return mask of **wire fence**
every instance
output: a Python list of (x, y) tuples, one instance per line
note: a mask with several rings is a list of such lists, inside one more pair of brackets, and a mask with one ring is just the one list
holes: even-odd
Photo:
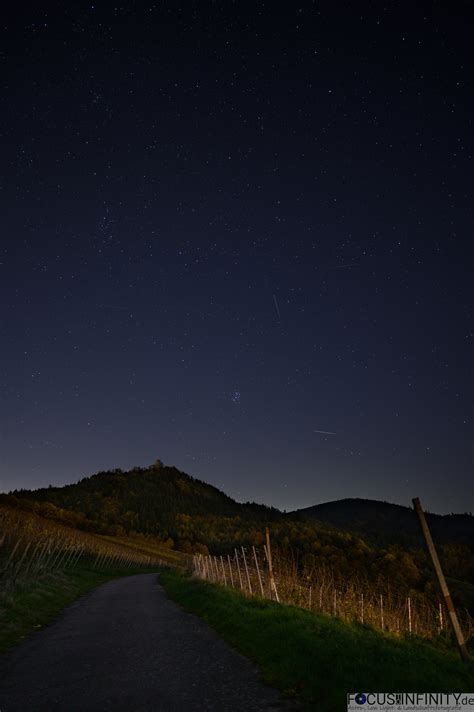
[(19, 585), (34, 582), (46, 574), (74, 568), (81, 564), (86, 564), (95, 569), (106, 569), (150, 568), (164, 563), (160, 558), (146, 555), (140, 552), (119, 544), (103, 540), (92, 534), (72, 529), (50, 520), (46, 520), (33, 513), (0, 506), (0, 594), (8, 594)]
[[(446, 632), (448, 617), (443, 603), (434, 601), (423, 593), (413, 591), (411, 595), (403, 595), (386, 585), (382, 590), (350, 579), (342, 583), (335, 578), (330, 569), (324, 568), (308, 571), (299, 569), (292, 560), (278, 553), (273, 561), (269, 546), (235, 548), (233, 555), (193, 555), (191, 563), (192, 574), (215, 583), (232, 588), (248, 596), (256, 596), (299, 607), (315, 612), (335, 616), (347, 622), (357, 621), (398, 635), (408, 633), (432, 638)], [(151, 556), (122, 544), (102, 539), (98, 536), (70, 528), (32, 513), (0, 506), (0, 596), (8, 595), (19, 585), (32, 584), (45, 575), (85, 565), (97, 570), (139, 568), (152, 568), (170, 563), (157, 556)], [(474, 621), (466, 609), (457, 612), (466, 641), (474, 635)]]
[[(262, 549), (235, 547), (233, 555), (208, 556), (198, 555), (193, 556), (193, 575), (220, 585), (233, 588), (248, 596), (254, 596), (300, 607), (313, 612), (337, 617), (347, 622), (358, 622), (398, 635), (407, 633), (432, 638), (444, 633), (449, 628), (446, 610), (443, 603), (435, 602), (423, 593), (413, 591), (411, 595), (403, 595), (392, 590), (387, 585), (382, 591), (350, 581), (339, 585), (329, 569), (301, 573), (290, 559), (277, 554), (274, 560), (268, 556), (266, 546)], [(474, 621), (466, 609), (457, 613), (467, 641), (474, 633)]]

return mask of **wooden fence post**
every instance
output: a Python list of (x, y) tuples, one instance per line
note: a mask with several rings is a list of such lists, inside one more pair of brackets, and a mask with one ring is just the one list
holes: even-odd
[(470, 659), (465, 643), (464, 638), (451, 597), (441, 566), (421, 504), (419, 498), (413, 498), (413, 504), (417, 514), (431, 559), (448, 612), (448, 614), (462, 660), (467, 663)]
[(65, 568), (69, 566), (76, 553), (76, 548), (75, 550), (74, 544), (71, 544), (71, 547), (69, 555), (64, 565)]
[(263, 599), (264, 596), (264, 591), (261, 577), (256, 553), (255, 546), (253, 546), (253, 552), (256, 565), (257, 572), (261, 593)]
[(48, 546), (47, 551), (46, 560), (44, 564), (44, 568), (47, 570), (51, 568), (51, 562), (53, 557), (54, 551), (54, 543), (53, 539), (49, 538), (48, 541)]
[(14, 570), (13, 577), (15, 581), (17, 578), (23, 562), (30, 547), (32, 542), (28, 542), (19, 562), (16, 566)]
[(223, 557), (224, 556), (220, 555), (222, 570), (223, 575), (224, 585), (227, 586), (227, 581), (224, 564)]
[(250, 579), (249, 572), (245, 555), (245, 551), (243, 546), (241, 547), (242, 551), (243, 557), (246, 573), (249, 590), (249, 594), (253, 594), (253, 592)]
[(274, 577), (273, 571), (272, 556), (270, 542), (269, 529), (270, 528), (266, 527), (266, 552), (269, 570), (271, 598), (274, 593), (277, 602), (279, 602), (279, 597)]
[(57, 545), (58, 547), (57, 552), (53, 560), (51, 569), (52, 567), (53, 571), (55, 567), (59, 561), (62, 551), (61, 545), (59, 542)]
[(227, 554), (228, 563), (230, 576), (231, 584), (232, 588), (234, 588), (234, 584), (233, 575), (231, 564), (230, 556), (231, 555)]
[(243, 583), (241, 573), (240, 566), (239, 562), (237, 549), (235, 548), (234, 550), (238, 573), (240, 585), (241, 590), (243, 590)]
[(7, 560), (7, 562), (4, 568), (5, 572), (8, 568), (16, 552), (16, 551), (23, 539), (23, 537), (20, 537), (17, 541)]
[(78, 561), (82, 555), (84, 550), (84, 547), (81, 543), (81, 545), (79, 545), (78, 552), (76, 556), (71, 565), (71, 567), (75, 567)]
[(32, 555), (30, 557), (25, 570), (24, 575), (26, 578), (29, 572), (29, 571), (32, 567), (33, 562), (37, 551), (40, 546), (40, 542), (38, 542), (34, 550)]

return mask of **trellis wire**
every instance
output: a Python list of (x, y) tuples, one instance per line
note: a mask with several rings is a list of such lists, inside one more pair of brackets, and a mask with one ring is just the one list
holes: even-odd
[(106, 541), (92, 534), (69, 528), (56, 522), (42, 518), (35, 514), (1, 506), (0, 511), (0, 594), (8, 595), (18, 584), (34, 583), (39, 577), (49, 573), (75, 568), (80, 561), (86, 561), (94, 568), (106, 568), (154, 567), (165, 562), (157, 557), (150, 556), (118, 543)]
[[(273, 581), (280, 602), (301, 607), (315, 612), (335, 616), (349, 622), (357, 622), (375, 627), (392, 634), (414, 634), (426, 637), (434, 637), (446, 630), (444, 604), (433, 602), (421, 593), (405, 596), (389, 589), (381, 591), (373, 587), (364, 589), (350, 582), (343, 587), (336, 585), (334, 578), (326, 571), (319, 575), (305, 576), (281, 557), (273, 557)], [(227, 555), (227, 575), (223, 565), (220, 572), (216, 566), (212, 574), (212, 556), (197, 555), (193, 556), (193, 572), (195, 576), (241, 591), (246, 596), (274, 599), (266, 549), (259, 550), (253, 545), (249, 551), (241, 546), (240, 552), (234, 548), (234, 556)], [(473, 634), (473, 619), (465, 610), (461, 620), (467, 639)]]

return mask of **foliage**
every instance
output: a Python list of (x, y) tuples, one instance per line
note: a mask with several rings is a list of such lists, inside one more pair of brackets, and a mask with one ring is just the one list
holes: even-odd
[(186, 519), (176, 519), (183, 514), (192, 517), (215, 515), (222, 517), (239, 516), (247, 521), (269, 521), (282, 516), (277, 510), (253, 503), (239, 504), (219, 490), (174, 468), (155, 463), (149, 468), (134, 468), (128, 473), (117, 470), (99, 473), (71, 485), (45, 488), (33, 491), (15, 490), (8, 496), (21, 506), (28, 502), (27, 506), (45, 516), (55, 517), (61, 520), (70, 518), (75, 527), (93, 527), (101, 533), (118, 534), (117, 526), (127, 533), (131, 531), (157, 535), (164, 540), (170, 537), (186, 539)]
[(19, 589), (36, 588), (44, 577), (62, 571), (71, 570), (80, 565), (88, 565), (98, 570), (111, 569), (121, 569), (125, 572), (132, 567), (153, 567), (165, 561), (158, 551), (148, 552), (143, 546), (138, 548), (116, 540), (105, 540), (95, 535), (72, 529), (29, 512), (0, 506), (0, 598), (6, 598)]
[[(236, 548), (232, 556), (198, 555), (193, 556), (193, 572), (195, 576), (238, 591), (248, 596), (257, 596), (337, 617), (347, 623), (358, 622), (367, 624), (398, 636), (408, 633), (437, 640), (444, 639), (448, 645), (452, 643), (446, 607), (441, 602), (436, 590), (422, 592), (406, 588), (406, 581), (398, 589), (394, 584), (395, 576), (379, 577), (372, 580), (354, 574), (342, 578), (337, 576), (337, 570), (321, 561), (317, 561), (310, 555), (304, 557), (303, 564), (298, 566), (293, 558), (281, 551), (273, 552), (273, 581), (270, 576), (266, 550), (254, 546), (247, 550), (243, 547)], [(459, 621), (466, 640), (473, 636), (474, 622), (467, 610), (458, 610)]]
[[(336, 583), (349, 579), (369, 582), (377, 588), (390, 586), (405, 596), (411, 591), (423, 592), (433, 600), (438, 600), (438, 592), (430, 564), (423, 550), (414, 513), (407, 508), (369, 500), (344, 500), (289, 514), (254, 503), (240, 504), (212, 486), (159, 461), (147, 468), (134, 467), (129, 473), (118, 470), (98, 473), (75, 484), (32, 491), (20, 490), (4, 496), (15, 506), (39, 513), (69, 526), (120, 538), (144, 537), (144, 541), (187, 553), (231, 554), (236, 546), (262, 546), (265, 526), (270, 525), (274, 548), (294, 558), (296, 568), (316, 566), (329, 568)], [(474, 519), (467, 514), (449, 518), (430, 515), (439, 532), (448, 520), (451, 533), (440, 548), (440, 556), (456, 602), (474, 613), (474, 545), (454, 543), (464, 537)], [(316, 512), (337, 524), (337, 528), (314, 518)], [(398, 530), (410, 535), (406, 541), (394, 535)], [(370, 532), (369, 539), (358, 533), (358, 529)], [(376, 530), (380, 540), (370, 534)]]
[[(303, 519), (316, 520), (338, 528), (359, 533), (374, 544), (385, 546), (394, 542), (406, 547), (418, 546), (422, 543), (420, 528), (412, 509), (392, 503), (363, 499), (350, 498), (324, 503), (299, 510), (293, 514)], [(440, 515), (427, 512), (426, 517), (433, 537), (438, 544), (457, 545), (455, 544), (471, 545), (474, 540), (474, 517), (471, 513)]]

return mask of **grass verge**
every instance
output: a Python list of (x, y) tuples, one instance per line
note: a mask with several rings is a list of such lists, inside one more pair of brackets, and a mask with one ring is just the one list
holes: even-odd
[(422, 692), (468, 692), (474, 690), (474, 663), (463, 664), (454, 651), (442, 651), (421, 640), (393, 637), (359, 624), (346, 624), (335, 618), (313, 614), (305, 610), (256, 599), (249, 599), (236, 592), (166, 570), (160, 576), (160, 581), (170, 597), (189, 611), (198, 615), (211, 625), (227, 642), (258, 664), (263, 681), (280, 689), (285, 695), (298, 698), (307, 708), (325, 712), (345, 709), (347, 692), (365, 691)]
[(42, 576), (39, 580), (32, 584), (19, 585), (14, 591), (8, 594), (0, 593), (0, 653), (21, 642), (26, 636), (48, 624), (60, 614), (64, 608), (82, 595), (99, 585), (111, 579), (127, 575), (146, 572), (142, 569), (95, 570), (84, 566), (69, 570), (59, 571)]

